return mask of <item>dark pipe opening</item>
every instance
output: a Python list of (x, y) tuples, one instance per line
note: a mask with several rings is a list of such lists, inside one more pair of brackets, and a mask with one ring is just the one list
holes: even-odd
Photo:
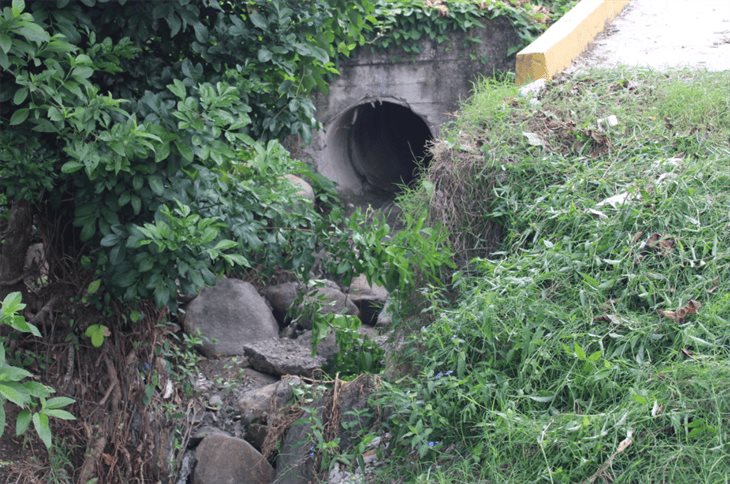
[(374, 105), (368, 104), (354, 108), (349, 135), (348, 152), (353, 168), (363, 181), (365, 192), (384, 192), (392, 195), (398, 191), (399, 185), (409, 184), (416, 177), (419, 166), (429, 163), (427, 145), (432, 138), (431, 132), (425, 122), (410, 109), (393, 103), (385, 102)]

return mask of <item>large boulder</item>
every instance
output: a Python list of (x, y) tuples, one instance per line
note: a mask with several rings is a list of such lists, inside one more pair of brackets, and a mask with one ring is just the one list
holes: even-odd
[(222, 279), (214, 287), (203, 289), (200, 294), (187, 306), (184, 321), (185, 331), (193, 335), (198, 329), (206, 339), (200, 348), (203, 354), (210, 357), (240, 355), (244, 354), (243, 345), (277, 336), (279, 330), (277, 322), (266, 302), (249, 282), (233, 279)]
[(290, 323), (290, 317), (289, 313), (304, 287), (301, 283), (293, 282), (278, 284), (264, 288), (262, 292), (270, 304), (274, 315), (282, 327)]
[(270, 484), (274, 476), (274, 470), (266, 459), (246, 441), (220, 434), (212, 434), (204, 438), (196, 450), (196, 457), (197, 463), (193, 476), (193, 484)]
[(389, 293), (384, 287), (374, 284), (369, 284), (365, 275), (361, 275), (352, 280), (349, 290), (349, 298), (358, 308), (361, 315), (361, 319), (364, 323), (374, 325), (376, 322), (381, 311), (388, 299)]
[(283, 177), (296, 189), (297, 195), (305, 199), (312, 204), (316, 203), (315, 202), (315, 195), (314, 191), (312, 187), (308, 182), (301, 178), (292, 174), (288, 174)]
[(328, 357), (332, 356), (337, 349), (332, 345), (321, 345), (316, 356), (311, 355), (311, 339), (304, 335), (298, 339), (280, 338), (272, 338), (244, 345), (245, 353), (252, 367), (257, 370), (264, 373), (277, 376), (288, 375), (296, 375), (310, 377), (326, 363)]
[(270, 421), (280, 409), (285, 407), (291, 398), (294, 386), (301, 384), (301, 380), (295, 376), (284, 376), (281, 381), (259, 388), (251, 390), (241, 395), (238, 400), (238, 406), (241, 421), (245, 424), (245, 439), (257, 449), (262, 449), (268, 434)]
[(241, 419), (246, 425), (256, 422), (267, 422), (269, 415), (286, 405), (292, 394), (292, 387), (300, 384), (301, 380), (295, 376), (285, 376), (279, 381), (263, 387), (250, 390), (241, 395), (238, 400)]
[[(379, 384), (377, 378), (370, 375), (364, 375), (354, 380), (341, 384), (336, 393), (331, 391), (326, 395), (312, 404), (312, 411), (320, 420), (337, 426), (341, 450), (347, 452), (354, 448), (362, 436), (360, 431), (370, 428), (375, 418), (374, 412), (369, 411), (368, 399)], [(310, 421), (300, 420), (293, 423), (287, 431), (276, 461), (276, 484), (305, 484), (317, 481), (314, 466), (314, 451), (316, 444)]]
[[(360, 312), (358, 308), (347, 294), (343, 293), (337, 284), (332, 281), (325, 280), (322, 285), (307, 289), (302, 283), (292, 282), (279, 284), (267, 287), (262, 292), (272, 306), (275, 315), (281, 326), (285, 326), (290, 323), (290, 317), (296, 312), (294, 305), (300, 299), (305, 307), (319, 305), (318, 312), (322, 314), (343, 314), (359, 316)], [(303, 313), (296, 322), (304, 329), (311, 329), (313, 323), (311, 315)]]

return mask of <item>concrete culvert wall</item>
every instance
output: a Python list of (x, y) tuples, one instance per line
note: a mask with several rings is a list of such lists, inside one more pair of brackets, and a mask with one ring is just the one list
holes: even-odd
[(395, 45), (384, 51), (366, 45), (338, 66), (341, 74), (330, 82), (328, 93), (316, 97), (317, 118), (325, 129), (314, 134), (311, 144), (291, 147), (296, 157), (310, 163), (322, 174), (335, 182), (341, 194), (358, 205), (387, 203), (394, 198), (399, 183), (412, 181), (416, 165), (412, 160), (423, 157), (425, 141), (439, 136), (440, 128), (458, 108), (459, 102), (469, 96), (472, 83), (481, 77), (513, 69), (512, 48), (520, 43), (520, 39), (507, 18), (486, 21), (479, 27), (466, 32), (453, 31), (442, 44), (423, 39), (418, 53), (405, 52)]
[(432, 138), (431, 132), (425, 121), (407, 107), (391, 102), (378, 101), (359, 105), (345, 111), (331, 124), (327, 132), (327, 142), (323, 156), (328, 162), (330, 176), (337, 181), (343, 191), (382, 201), (392, 199), (400, 186), (409, 184), (416, 176), (419, 165), (428, 163), (427, 145)]

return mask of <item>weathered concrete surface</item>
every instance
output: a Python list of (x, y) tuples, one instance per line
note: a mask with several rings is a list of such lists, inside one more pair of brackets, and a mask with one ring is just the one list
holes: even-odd
[(730, 70), (730, 0), (697, 0), (690, 2), (683, 0), (632, 0), (626, 10), (614, 20), (605, 33), (597, 38), (592, 49), (576, 62), (575, 69), (591, 66), (609, 67), (618, 65), (647, 67), (656, 69), (679, 68), (684, 67), (714, 70)]
[(630, 0), (582, 0), (537, 39), (519, 53), (516, 60), (516, 84), (523, 84), (542, 78), (549, 79), (570, 65), (573, 60), (584, 51), (597, 34), (603, 31), (607, 23), (622, 11)]
[[(413, 159), (392, 159), (408, 148), (417, 156), (423, 153), (423, 146), (416, 146), (425, 132), (426, 138), (437, 136), (440, 127), (458, 107), (460, 101), (468, 97), (473, 82), (480, 76), (489, 76), (498, 71), (513, 70), (513, 57), (508, 54), (511, 48), (519, 44), (519, 39), (508, 19), (485, 21), (484, 27), (472, 30), (467, 33), (455, 32), (442, 44), (425, 40), (419, 54), (408, 54), (397, 48), (381, 51), (365, 47), (340, 66), (341, 75), (332, 82), (328, 94), (317, 98), (317, 116), (324, 126), (324, 130), (314, 135), (312, 144), (296, 155), (315, 165), (319, 172), (338, 183), (341, 192), (355, 196), (379, 189), (392, 192), (398, 180), (393, 178), (413, 171)], [(398, 118), (386, 129), (376, 129), (382, 118), (370, 112), (384, 107), (391, 110), (387, 117)], [(353, 133), (363, 129), (373, 131), (359, 138), (353, 137)], [(368, 150), (379, 149), (377, 156), (370, 156)], [(403, 113), (397, 113), (393, 106), (405, 108)], [(359, 159), (359, 168), (353, 167), (353, 159)], [(378, 164), (368, 172), (369, 162)], [(370, 116), (371, 121), (363, 120), (362, 116)], [(413, 132), (398, 132), (409, 129)]]

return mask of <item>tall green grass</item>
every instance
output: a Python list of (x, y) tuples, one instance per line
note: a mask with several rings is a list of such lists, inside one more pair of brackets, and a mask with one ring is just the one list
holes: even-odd
[[(453, 241), (473, 257), (452, 279), (452, 294), (432, 293), (430, 315), (436, 320), (409, 337), (414, 374), (386, 384), (380, 401), (389, 409), (390, 456), (381, 478), (410, 481), (473, 482), (725, 482), (730, 474), (730, 146), (730, 74), (676, 72), (664, 74), (636, 71), (595, 72), (551, 83), (536, 104), (520, 97), (506, 84), (484, 82), (434, 149), (435, 158), (418, 199), (429, 198), (434, 219), (450, 228)], [(598, 128), (598, 119), (616, 115), (618, 126)], [(536, 134), (543, 146), (535, 146), (524, 133)], [(604, 202), (623, 193), (624, 204)], [(683, 317), (669, 317), (683, 308), (691, 310)], [(497, 243), (489, 231), (501, 230)]]

